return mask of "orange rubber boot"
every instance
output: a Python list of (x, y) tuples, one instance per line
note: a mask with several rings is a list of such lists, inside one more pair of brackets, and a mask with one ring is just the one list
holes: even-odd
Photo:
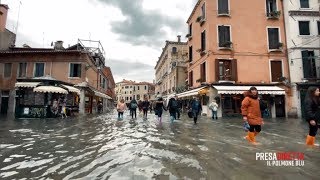
[(308, 135), (306, 139), (306, 145), (314, 146), (315, 141), (315, 137), (313, 136)]

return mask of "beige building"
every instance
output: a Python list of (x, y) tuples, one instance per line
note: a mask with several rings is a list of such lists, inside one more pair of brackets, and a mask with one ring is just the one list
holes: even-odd
[(116, 97), (117, 101), (124, 99), (126, 104), (127, 103), (128, 103), (134, 98), (139, 101), (144, 99), (144, 97), (148, 97), (148, 99), (153, 99), (154, 91), (154, 84), (147, 82), (137, 82), (123, 79), (123, 81), (116, 83), (116, 88), (115, 93), (116, 91)]
[(155, 67), (155, 76), (156, 80), (155, 93), (161, 93), (164, 97), (169, 96), (174, 93), (178, 93), (182, 91), (182, 90), (186, 88), (187, 70), (187, 65), (186, 63), (188, 59), (188, 50), (187, 43), (180, 40), (180, 36), (178, 36), (178, 41), (166, 41), (165, 47), (164, 47), (160, 57)]

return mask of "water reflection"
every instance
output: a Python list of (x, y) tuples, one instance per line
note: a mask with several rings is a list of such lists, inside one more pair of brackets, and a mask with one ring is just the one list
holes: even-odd
[[(168, 116), (164, 116), (163, 122), (159, 123), (151, 113), (148, 120), (143, 120), (141, 116), (136, 119), (131, 119), (125, 115), (124, 120), (118, 121), (115, 113), (101, 116), (73, 119), (21, 120), (2, 120), (0, 130), (0, 179), (26, 178), (43, 179), (186, 179), (271, 179), (275, 178), (282, 179), (318, 179), (320, 173), (318, 168), (320, 164), (320, 148), (305, 148), (304, 143), (307, 126), (300, 120), (293, 119), (267, 120), (262, 132), (256, 139), (262, 144), (256, 146), (249, 145), (243, 140), (244, 133), (239, 119), (222, 119), (215, 121), (202, 117), (198, 125), (194, 125), (192, 120), (185, 116), (171, 124)], [(297, 151), (305, 153), (305, 165), (301, 167), (268, 167), (264, 161), (255, 161), (255, 152), (278, 152), (280, 151)]]

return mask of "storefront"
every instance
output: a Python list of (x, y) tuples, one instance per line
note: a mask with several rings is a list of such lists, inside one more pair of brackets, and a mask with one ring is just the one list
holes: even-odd
[[(234, 117), (241, 116), (241, 103), (244, 98), (243, 93), (249, 90), (251, 86), (229, 85), (230, 86), (216, 85), (212, 85), (212, 94), (213, 98), (217, 100), (220, 107), (218, 109), (218, 117)], [(285, 90), (279, 87), (275, 86), (258, 86), (258, 85), (254, 87), (256, 87), (258, 91), (259, 95), (261, 95), (261, 99), (267, 106), (267, 110), (266, 114), (269, 117), (286, 117), (286, 109), (285, 94)]]
[(79, 98), (80, 90), (76, 88), (71, 85), (63, 84), (64, 82), (52, 80), (38, 80), (30, 79), (22, 82), (18, 82), (15, 84), (16, 90), (16, 101), (15, 116), (18, 118), (52, 118), (60, 116), (62, 106), (65, 106), (67, 115), (75, 115), (79, 110)]

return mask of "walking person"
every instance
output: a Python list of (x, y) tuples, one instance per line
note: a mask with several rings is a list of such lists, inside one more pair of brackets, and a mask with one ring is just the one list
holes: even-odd
[(176, 99), (178, 105), (177, 112), (177, 119), (179, 120), (181, 115), (182, 109), (182, 105), (183, 107), (182, 102), (182, 101), (178, 99), (178, 97), (179, 96), (175, 95), (175, 99)]
[(130, 114), (132, 119), (135, 118), (136, 120), (137, 113), (136, 112), (138, 105), (137, 100), (136, 102), (135, 98), (133, 98), (130, 103), (129, 108), (130, 106)]
[(124, 104), (124, 99), (121, 99), (119, 103), (118, 101), (117, 107), (118, 115), (118, 120), (122, 120), (123, 118), (123, 114), (126, 109), (127, 108), (125, 102)]
[(176, 97), (171, 97), (169, 100), (167, 108), (169, 110), (170, 116), (170, 120), (172, 124), (173, 122), (173, 121), (177, 119), (176, 114), (177, 116), (178, 105), (178, 101), (175, 99), (178, 97), (174, 96)]
[(212, 119), (218, 119), (217, 115), (218, 105), (216, 102), (215, 98), (210, 104), (209, 106), (209, 110), (210, 108), (212, 112)]
[(143, 115), (143, 119), (147, 119), (147, 115), (150, 104), (149, 100), (148, 102), (148, 98), (147, 95), (144, 99), (144, 102), (143, 100), (141, 107), (142, 105)]
[(191, 109), (193, 116), (194, 124), (197, 124), (198, 115), (201, 113), (202, 109), (201, 103), (198, 98), (199, 97), (193, 97), (193, 100), (191, 102), (191, 107), (192, 111)]
[(256, 142), (255, 138), (257, 135), (261, 130), (261, 125), (263, 124), (263, 120), (261, 116), (260, 105), (258, 98), (258, 92), (256, 87), (251, 87), (248, 91), (244, 93), (245, 97), (243, 101), (242, 102), (241, 110), (243, 117), (244, 122), (249, 124), (250, 127), (247, 136), (245, 137), (250, 143), (255, 144), (256, 144)]
[(307, 136), (306, 141), (306, 145), (314, 146), (315, 144), (315, 137), (317, 133), (319, 121), (320, 121), (320, 112), (319, 108), (318, 108), (320, 104), (319, 99), (319, 88), (315, 87), (309, 87), (307, 91), (307, 94), (305, 98), (305, 113), (306, 121), (308, 122), (309, 126), (309, 133)]
[(62, 118), (65, 118), (63, 117), (67, 118), (66, 109), (66, 102), (63, 102), (62, 106), (61, 111)]
[(157, 100), (155, 102), (155, 106), (154, 111), (155, 109), (155, 114), (158, 118), (158, 122), (161, 123), (162, 123), (162, 116), (163, 110), (166, 110), (164, 104), (163, 98), (161, 96), (157, 96)]

